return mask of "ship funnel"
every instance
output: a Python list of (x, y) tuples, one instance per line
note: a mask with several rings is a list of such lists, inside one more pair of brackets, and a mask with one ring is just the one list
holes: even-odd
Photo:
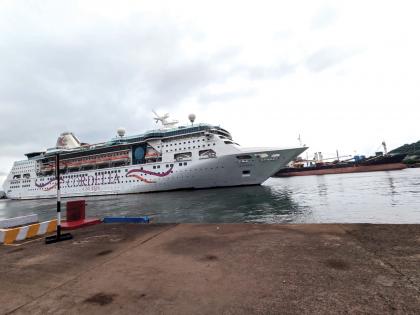
[(57, 140), (56, 147), (58, 149), (71, 149), (80, 147), (81, 145), (80, 141), (77, 138), (73, 133), (69, 132), (64, 132), (59, 136)]

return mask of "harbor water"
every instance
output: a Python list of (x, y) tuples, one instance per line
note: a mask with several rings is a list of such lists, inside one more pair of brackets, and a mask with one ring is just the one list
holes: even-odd
[[(357, 223), (420, 223), (420, 169), (406, 169), (401, 171), (377, 172), (294, 177), (286, 178), (271, 178), (261, 186), (255, 186), (167, 192), (65, 199), (63, 200), (85, 199), (87, 203), (87, 212), (90, 217), (119, 216), (132, 216), (149, 215), (153, 222), (166, 223), (172, 222), (187, 223)], [(0, 200), (0, 219), (35, 213), (42, 219), (49, 219), (55, 216), (55, 207), (56, 203), (54, 199), (44, 200)]]

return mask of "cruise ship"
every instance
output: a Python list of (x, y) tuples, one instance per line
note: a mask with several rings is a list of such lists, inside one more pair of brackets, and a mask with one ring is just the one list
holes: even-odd
[(184, 189), (193, 189), (261, 184), (306, 150), (306, 147), (290, 148), (243, 148), (234, 141), (230, 133), (221, 127), (208, 124), (194, 124), (195, 114), (189, 115), (190, 123), (186, 126), (177, 126), (178, 121), (169, 121), (169, 114), (153, 118), (162, 126), (158, 129), (149, 131), (140, 135), (126, 136), (124, 128), (117, 129), (117, 136), (109, 141), (95, 144), (82, 143), (72, 132), (64, 132), (59, 136), (55, 147), (44, 151), (27, 153), (27, 159), (15, 162), (3, 186), (7, 198), (16, 199), (55, 198), (57, 183), (55, 172), (55, 160), (59, 156), (61, 197), (66, 197), (138, 193)]

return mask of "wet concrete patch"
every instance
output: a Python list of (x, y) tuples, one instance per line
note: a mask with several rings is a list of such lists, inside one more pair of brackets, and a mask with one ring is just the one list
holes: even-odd
[(113, 252), (113, 250), (104, 250), (99, 252), (95, 255), (98, 256), (104, 256), (109, 254)]
[(116, 294), (108, 294), (104, 293), (100, 292), (102, 293), (98, 293), (84, 300), (85, 303), (96, 304), (102, 306), (107, 305), (113, 302), (113, 301), (116, 296)]
[(329, 259), (325, 261), (325, 264), (329, 267), (333, 269), (340, 270), (349, 270), (350, 268), (349, 264), (343, 260), (339, 259)]
[(219, 259), (218, 256), (210, 254), (206, 255), (202, 258), (202, 260), (207, 261), (214, 261)]

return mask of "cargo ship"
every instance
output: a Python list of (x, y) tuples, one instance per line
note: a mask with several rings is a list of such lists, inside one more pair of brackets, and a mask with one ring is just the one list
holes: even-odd
[(403, 161), (407, 154), (384, 154), (378, 152), (375, 156), (368, 157), (362, 156), (356, 156), (349, 160), (341, 161), (337, 160), (333, 162), (326, 162), (318, 161), (312, 165), (308, 166), (304, 166), (304, 163), (300, 163), (297, 161), (293, 166), (282, 169), (272, 177), (283, 177), (298, 176), (317, 175), (351, 173), (363, 172), (382, 171), (401, 170), (407, 167), (402, 161)]

